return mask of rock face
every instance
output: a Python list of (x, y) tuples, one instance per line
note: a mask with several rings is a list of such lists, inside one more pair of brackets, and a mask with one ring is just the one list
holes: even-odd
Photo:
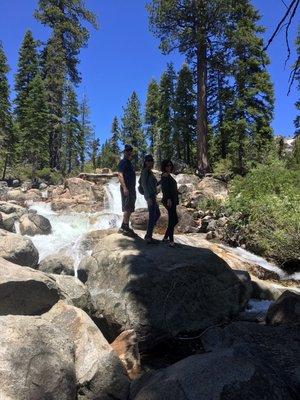
[(68, 305), (61, 301), (56, 304), (48, 313), (43, 315), (43, 319), (49, 321), (63, 333), (63, 335), (68, 337), (69, 343), (74, 344), (75, 354), (75, 365), (76, 377), (78, 388), (78, 399), (82, 400), (95, 399), (107, 400), (114, 399), (127, 399), (129, 387), (129, 383), (117, 354), (113, 350), (96, 326), (84, 311)]
[(117, 234), (105, 237), (100, 245), (95, 248), (91, 257), (86, 258), (83, 264), (88, 273), (87, 285), (90, 290), (96, 311), (96, 317), (104, 316), (116, 336), (121, 331), (128, 329), (134, 329), (142, 346), (149, 347), (162, 340), (171, 338), (182, 332), (194, 332), (223, 321), (237, 314), (244, 303), (245, 290), (242, 284), (225, 262), (209, 250), (183, 246), (174, 250), (165, 245), (150, 246), (140, 239), (127, 238)]
[(28, 268), (24, 268), (0, 258), (0, 315), (6, 315), (10, 314), (17, 315), (38, 315), (49, 310), (59, 299), (64, 297), (61, 291), (53, 279), (38, 271)]
[(289, 291), (286, 291), (269, 307), (266, 318), (266, 322), (273, 325), (291, 323), (300, 323), (300, 294), (296, 294)]
[(195, 400), (203, 399), (208, 400), (240, 399), (251, 400), (296, 399), (299, 393), (300, 384), (299, 371), (300, 350), (299, 343), (300, 325), (276, 327), (270, 327), (252, 323), (234, 323), (224, 329), (216, 328), (208, 331), (202, 338), (205, 350), (211, 353), (192, 356), (156, 373), (151, 373), (134, 382), (131, 389), (130, 400), (184, 400), (188, 399)]
[(58, 252), (58, 253), (45, 257), (40, 263), (38, 269), (46, 273), (50, 273), (57, 274), (74, 276), (74, 260), (63, 252)]
[(18, 218), (16, 214), (14, 213), (9, 214), (5, 214), (0, 212), (0, 228), (13, 233), (15, 232), (15, 222)]
[(51, 278), (53, 278), (58, 286), (66, 295), (66, 296), (71, 302), (74, 306), (84, 310), (89, 314), (92, 314), (93, 310), (93, 307), (90, 294), (86, 286), (77, 278), (73, 276), (62, 275), (50, 274)]
[(200, 182), (197, 187), (197, 190), (203, 195), (206, 197), (211, 198), (223, 200), (227, 197), (228, 193), (227, 184), (217, 179), (208, 176), (208, 177), (203, 178)]
[(36, 267), (38, 263), (39, 258), (38, 251), (30, 239), (16, 234), (5, 231), (0, 229), (0, 256), (7, 260), (20, 265), (25, 266), (32, 267)]
[(51, 234), (52, 229), (51, 226), (50, 221), (46, 218), (37, 214), (33, 213), (29, 213), (22, 216), (20, 220), (20, 231), (22, 235), (27, 235), (31, 236), (38, 235), (46, 235)]
[(128, 374), (131, 379), (137, 379), (141, 373), (141, 363), (139, 351), (138, 347), (137, 336), (133, 330), (128, 330), (121, 333), (114, 341), (111, 346), (115, 351), (118, 355), (122, 363)]
[(74, 400), (76, 397), (76, 381), (74, 359), (74, 349), (73, 344), (69, 342), (68, 337), (48, 322), (38, 317), (7, 316), (0, 318), (0, 399), (11, 400), (39, 400), (43, 399), (64, 400)]
[(17, 214), (18, 216), (19, 217), (26, 213), (27, 213), (27, 209), (16, 204), (3, 201), (0, 201), (0, 211), (1, 213), (10, 214)]

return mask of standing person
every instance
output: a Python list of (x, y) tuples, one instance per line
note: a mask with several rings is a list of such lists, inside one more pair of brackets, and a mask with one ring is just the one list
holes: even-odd
[(124, 152), (124, 158), (120, 162), (118, 168), (118, 174), (120, 185), (122, 204), (123, 217), (123, 221), (119, 232), (125, 235), (135, 236), (134, 231), (129, 227), (130, 217), (135, 210), (136, 194), (136, 175), (134, 167), (131, 161), (133, 157), (133, 147), (130, 145), (125, 145)]
[(164, 160), (161, 167), (162, 173), (161, 185), (162, 189), (163, 197), (162, 201), (164, 205), (168, 212), (168, 226), (165, 235), (163, 239), (164, 242), (169, 242), (171, 247), (175, 247), (174, 236), (174, 229), (178, 222), (177, 207), (179, 200), (177, 184), (176, 180), (172, 177), (171, 173), (173, 172), (174, 166), (171, 160)]
[(154, 165), (154, 160), (152, 155), (146, 155), (145, 158), (143, 168), (141, 174), (140, 181), (141, 193), (143, 193), (148, 205), (149, 216), (147, 230), (145, 237), (146, 242), (149, 244), (158, 243), (152, 237), (154, 228), (157, 222), (160, 217), (160, 212), (159, 207), (156, 200), (157, 192), (157, 187), (158, 183), (156, 178), (152, 170)]

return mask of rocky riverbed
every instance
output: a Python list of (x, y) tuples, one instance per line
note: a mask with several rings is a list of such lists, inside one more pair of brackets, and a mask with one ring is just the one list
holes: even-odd
[[(145, 225), (145, 202), (138, 197), (138, 210), (134, 216), (133, 223), (140, 237), (128, 238), (117, 233), (121, 218), (118, 184), (115, 178), (108, 174), (92, 182), (72, 177), (63, 186), (34, 189), (27, 187), (10, 189), (2, 185), (0, 210), (0, 400), (56, 399), (100, 400), (205, 399), (296, 399), (300, 388), (299, 371), (300, 295), (298, 274), (290, 274), (242, 249), (233, 249), (223, 244), (209, 240), (204, 229), (213, 221), (221, 225), (225, 217), (198, 213), (191, 207), (196, 196), (226, 196), (226, 186), (208, 177), (204, 182), (193, 176), (177, 176), (183, 203), (177, 236), (178, 246), (172, 249), (165, 245), (149, 246), (141, 239)], [(163, 217), (156, 233), (158, 239), (165, 225)]]

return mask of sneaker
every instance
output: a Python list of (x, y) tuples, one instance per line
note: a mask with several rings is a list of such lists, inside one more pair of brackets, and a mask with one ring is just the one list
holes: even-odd
[(158, 244), (159, 242), (159, 241), (152, 238), (147, 238), (145, 239), (147, 244)]
[(118, 229), (118, 233), (122, 234), (126, 236), (133, 237), (137, 237), (138, 235), (133, 231), (134, 230), (126, 226), (121, 226), (119, 230)]
[(169, 242), (170, 244), (170, 240), (165, 238), (163, 240), (162, 238), (162, 243), (168, 244)]

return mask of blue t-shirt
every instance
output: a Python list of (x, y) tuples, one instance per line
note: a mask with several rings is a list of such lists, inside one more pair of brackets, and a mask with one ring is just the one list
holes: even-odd
[(123, 174), (125, 183), (128, 190), (135, 190), (136, 184), (136, 175), (134, 167), (131, 161), (125, 158), (120, 161), (118, 168), (118, 172), (120, 172)]

